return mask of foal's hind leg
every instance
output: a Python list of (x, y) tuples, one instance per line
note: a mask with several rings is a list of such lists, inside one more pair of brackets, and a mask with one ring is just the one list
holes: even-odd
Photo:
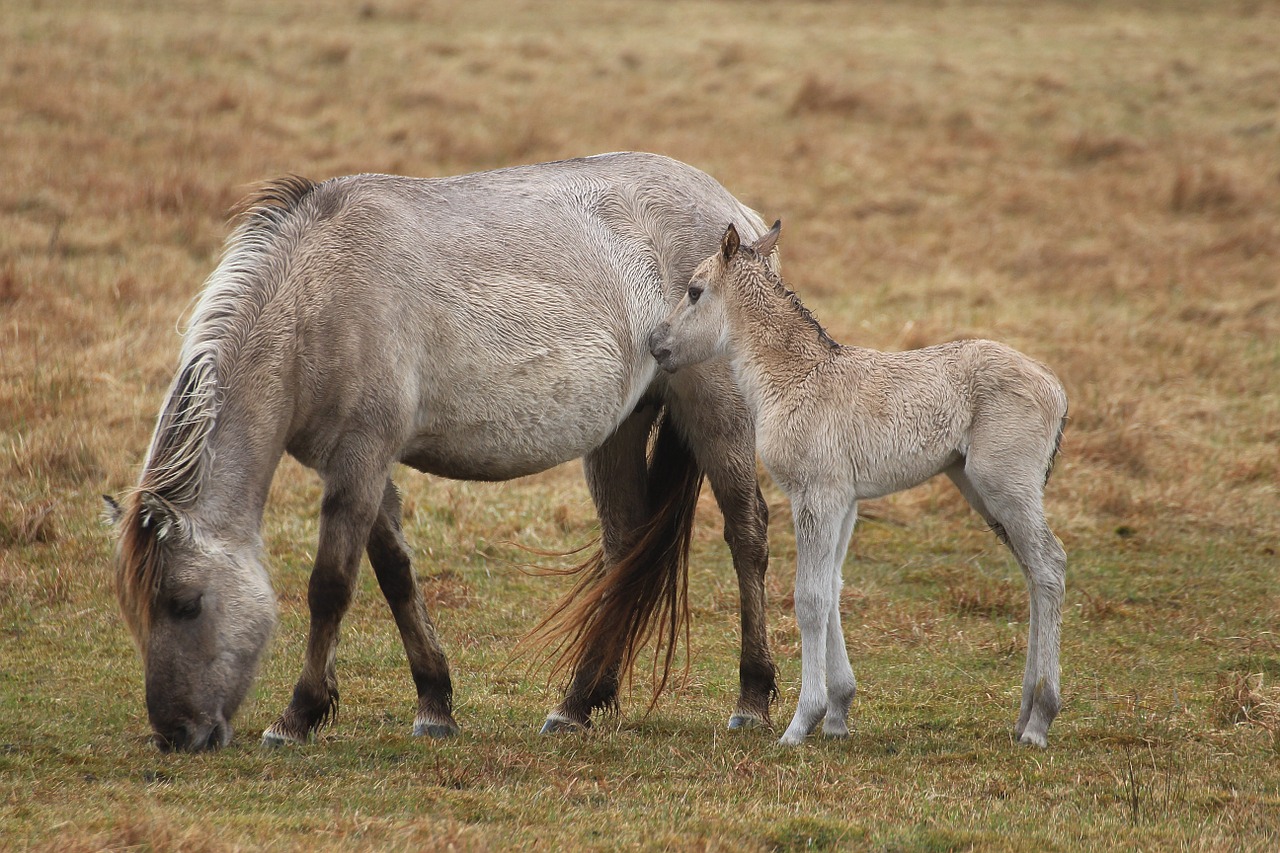
[(327, 482), (321, 512), (319, 548), (309, 582), (308, 599), (311, 620), (304, 665), (289, 705), (279, 719), (263, 733), (263, 745), (276, 746), (289, 742), (305, 742), (313, 731), (336, 715), (339, 697), (335, 664), (339, 625), (350, 604), (362, 556), (381, 502), (385, 471), (379, 471), (375, 476), (335, 478)]
[(1003, 470), (995, 474), (986, 473), (981, 460), (975, 465), (972, 456), (965, 467), (956, 466), (946, 472), (970, 503), (1009, 547), (1023, 572), (1029, 591), (1029, 616), (1028, 645), (1019, 715), (1015, 732), (1020, 742), (1043, 747), (1047, 746), (1047, 731), (1061, 707), (1059, 655), (1062, 607), (1065, 595), (1066, 555), (1060, 542), (1050, 529), (1044, 516), (1041, 486), (1044, 472)]
[(391, 609), (403, 641), (418, 697), (418, 707), (413, 730), (415, 736), (447, 737), (458, 733), (459, 729), (452, 715), (452, 689), (448, 664), (421, 594), (401, 528), (401, 503), (396, 487), (388, 479), (384, 492), (382, 503), (368, 540), (367, 552), (381, 589)]

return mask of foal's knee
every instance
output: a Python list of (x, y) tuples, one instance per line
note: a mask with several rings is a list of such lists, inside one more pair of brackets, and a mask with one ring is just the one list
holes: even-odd
[(794, 596), (794, 601), (796, 620), (802, 624), (808, 624), (825, 623), (830, 606), (829, 596), (823, 591), (804, 591), (797, 589)]

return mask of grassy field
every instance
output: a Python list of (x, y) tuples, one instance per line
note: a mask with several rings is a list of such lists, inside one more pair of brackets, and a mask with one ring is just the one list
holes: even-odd
[[(1280, 115), (1280, 13), (1268, 2), (584, 2), (114, 2), (10, 0), (0, 5), (0, 849), (608, 849), (1277, 849), (1280, 844)], [(253, 181), (291, 171), (317, 179), (361, 170), (437, 175), (621, 149), (658, 150), (709, 171), (768, 219), (783, 218), (786, 275), (839, 341), (896, 350), (970, 335), (1002, 339), (1052, 365), (1071, 393), (1071, 420), (1046, 501), (1070, 558), (1063, 646), (1064, 709), (1043, 752), (1011, 742), (1025, 647), (1027, 600), (1015, 564), (945, 483), (868, 504), (845, 569), (845, 630), (860, 683), (851, 739), (782, 751), (769, 731), (723, 731), (736, 692), (737, 592), (714, 501), (704, 493), (695, 532), (689, 674), (645, 717), (648, 684), (639, 676), (620, 713), (580, 738), (535, 734), (560, 689), (514, 648), (566, 584), (518, 571), (536, 558), (518, 546), (567, 551), (592, 539), (595, 519), (576, 464), (501, 486), (459, 483), (403, 472), (408, 533), (454, 672), (462, 736), (445, 744), (410, 739), (414, 695), (398, 637), (368, 572), (339, 650), (343, 717), (309, 747), (263, 752), (257, 735), (284, 706), (300, 663), (319, 494), (316, 477), (289, 460), (278, 471), (263, 532), (283, 623), (226, 751), (165, 757), (149, 746), (140, 667), (111, 595), (111, 536), (99, 523), (100, 494), (132, 486), (178, 349), (176, 325), (218, 257), (228, 209)], [(783, 496), (766, 482), (773, 513), (769, 619), (784, 690), (774, 720), (789, 718), (799, 684), (799, 642), (789, 598), (795, 546)]]

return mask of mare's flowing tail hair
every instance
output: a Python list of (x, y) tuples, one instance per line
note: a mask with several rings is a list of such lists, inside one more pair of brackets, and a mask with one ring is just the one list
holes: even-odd
[(575, 678), (585, 677), (594, 669), (593, 681), (587, 685), (592, 707), (581, 709), (586, 713), (601, 705), (617, 706), (613, 689), (598, 691), (607, 675), (629, 674), (640, 652), (655, 636), (653, 694), (647, 710), (652, 710), (669, 679), (681, 633), (688, 648), (688, 561), (694, 515), (704, 475), (667, 412), (657, 424), (648, 466), (645, 495), (647, 520), (636, 532), (631, 548), (613, 564), (606, 564), (603, 548), (563, 573), (579, 576), (574, 586), (530, 633), (555, 655), (552, 676), (571, 668)]

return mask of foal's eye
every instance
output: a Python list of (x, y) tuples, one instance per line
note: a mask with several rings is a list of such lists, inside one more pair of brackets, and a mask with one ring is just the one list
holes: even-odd
[(703, 288), (696, 285), (691, 285), (688, 289), (688, 297), (690, 304), (696, 304), (703, 292)]
[(174, 617), (178, 619), (193, 619), (199, 616), (201, 612), (203, 595), (198, 594), (193, 596), (172, 599), (170, 607)]

